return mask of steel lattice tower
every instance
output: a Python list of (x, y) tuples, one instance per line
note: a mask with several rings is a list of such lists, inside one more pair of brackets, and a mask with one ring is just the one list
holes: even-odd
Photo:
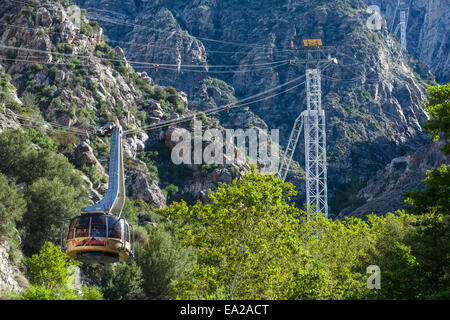
[(400, 28), (400, 36), (401, 48), (404, 50), (408, 49), (407, 48), (407, 41), (406, 37), (407, 29), (409, 14), (409, 8), (410, 4), (409, 1), (405, 0), (403, 1), (399, 1), (399, 2), (394, 13), (394, 17), (392, 21), (392, 25), (393, 27), (395, 20), (396, 22), (397, 10), (399, 13), (399, 23), (396, 28), (393, 34), (396, 35)]
[(307, 209), (317, 213), (321, 213), (328, 217), (327, 192), (327, 177), (326, 146), (325, 115), (321, 107), (321, 78), (319, 69), (306, 69), (306, 75), (307, 97), (307, 110), (302, 113), (304, 120), (305, 152), (306, 185), (307, 205)]
[(406, 50), (406, 19), (406, 10), (402, 10), (401, 12), (400, 10), (400, 33), (401, 45), (402, 49)]
[[(306, 76), (307, 108), (296, 118), (277, 177), (285, 181), (301, 132), (304, 127), (305, 147), (306, 193), (308, 216), (311, 212), (324, 214), (328, 218), (327, 188), (326, 136), (325, 125), (325, 116), (324, 111), (321, 106), (321, 69), (317, 68), (320, 63), (326, 63), (327, 67), (331, 63), (338, 64), (337, 60), (330, 57), (322, 58), (323, 52), (319, 49), (322, 45), (320, 40), (312, 39), (314, 40), (304, 40), (304, 44), (307, 48), (305, 60), (300, 60), (291, 61), (290, 65), (306, 64)], [(309, 48), (315, 47), (314, 52)]]

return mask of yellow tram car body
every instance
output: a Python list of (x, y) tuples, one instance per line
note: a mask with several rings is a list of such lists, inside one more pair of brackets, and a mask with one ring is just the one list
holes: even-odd
[(134, 252), (134, 231), (132, 225), (128, 224), (125, 219), (101, 213), (87, 213), (70, 220), (69, 226), (67, 232), (67, 236), (65, 236), (65, 228), (63, 225), (62, 236), (62, 243), (66, 242), (63, 250), (67, 253), (69, 257), (88, 263), (113, 263), (125, 260)]

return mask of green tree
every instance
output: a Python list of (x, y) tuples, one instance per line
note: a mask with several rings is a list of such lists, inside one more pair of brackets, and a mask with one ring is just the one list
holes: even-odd
[[(425, 298), (450, 298), (450, 274), (450, 199), (450, 171), (448, 165), (443, 164), (440, 168), (428, 172), (425, 181), (427, 185), (425, 190), (410, 192), (405, 194), (407, 203), (413, 205), (406, 210), (420, 216), (417, 225), (417, 235), (412, 246), (412, 254), (416, 257), (418, 273), (423, 275), (418, 296)], [(428, 86), (429, 99), (426, 103), (428, 112), (434, 117), (425, 124), (426, 129), (431, 133), (434, 140), (444, 138), (444, 145), (442, 150), (446, 155), (450, 155), (450, 145), (449, 141), (450, 125), (450, 84), (442, 86)]]
[(297, 240), (297, 221), (298, 209), (287, 203), (295, 193), (293, 185), (277, 179), (270, 175), (260, 175), (254, 171), (232, 182), (230, 186), (220, 186), (216, 194), (210, 196), (210, 204), (198, 203), (189, 207), (185, 202), (175, 203), (160, 212), (173, 222), (184, 245), (193, 247), (198, 257), (198, 262), (192, 269), (192, 277), (186, 280), (176, 281), (174, 284), (178, 298), (198, 298), (202, 299), (226, 297), (232, 299), (273, 299), (284, 297), (290, 285), (290, 269), (295, 260), (291, 258), (301, 256), (302, 250)]
[(23, 215), (26, 210), (26, 202), (21, 195), (16, 192), (15, 185), (14, 183), (9, 184), (7, 179), (4, 175), (0, 173), (0, 235), (6, 236), (11, 248), (9, 254), (11, 260), (17, 263), (21, 255), (18, 246), (18, 233), (16, 227), (16, 223), (22, 220)]
[(429, 97), (428, 101), (426, 101), (426, 109), (434, 118), (428, 121), (424, 126), (428, 132), (432, 134), (433, 141), (443, 137), (445, 141), (443, 148), (443, 152), (448, 155), (450, 151), (450, 83), (445, 85), (427, 86)]
[(420, 293), (421, 288), (419, 287), (422, 279), (417, 269), (418, 265), (416, 258), (412, 255), (411, 248), (403, 244), (396, 242), (392, 251), (393, 254), (389, 261), (385, 271), (383, 271), (381, 275), (382, 279), (382, 288), (379, 294), (383, 299), (416, 299)]
[[(425, 181), (428, 187), (424, 190), (405, 193), (406, 200), (412, 207), (408, 208), (408, 211), (417, 214), (424, 214), (437, 210), (442, 213), (448, 215), (450, 212), (450, 181), (450, 171), (447, 165), (444, 164), (438, 169), (427, 171), (427, 177)], [(450, 133), (450, 83), (446, 85), (427, 86), (430, 100), (426, 101), (427, 110), (433, 117), (424, 126), (431, 135), (434, 141), (442, 137), (446, 140), (442, 149), (445, 155), (450, 155), (450, 145), (449, 141)]]
[(425, 190), (414, 191), (405, 193), (407, 203), (413, 206), (408, 208), (409, 212), (419, 214), (427, 213), (436, 209), (443, 214), (450, 215), (450, 166), (443, 164), (440, 168), (427, 171), (427, 177), (424, 181), (428, 184)]
[(18, 130), (6, 130), (0, 133), (0, 171), (6, 174), (11, 176), (15, 175), (23, 162), (25, 156), (31, 145), (28, 136), (24, 134)]
[(23, 218), (21, 225), (25, 232), (25, 240), (23, 245), (24, 253), (30, 255), (37, 252), (46, 240), (58, 243), (60, 236), (60, 227), (64, 219), (79, 214), (80, 209), (86, 204), (86, 198), (79, 198), (79, 191), (72, 186), (64, 184), (58, 176), (52, 179), (44, 178), (37, 179), (25, 192), (24, 196), (28, 204), (28, 208)]
[(0, 173), (0, 234), (5, 235), (9, 238), (13, 236), (15, 232), (14, 231), (17, 222), (22, 220), (22, 217), (26, 209), (26, 203), (24, 199), (16, 191), (16, 187), (14, 183), (9, 184), (7, 179), (4, 175)]
[(294, 284), (288, 297), (290, 299), (299, 299), (303, 300), (320, 299), (329, 299), (334, 297), (333, 280), (326, 265), (318, 260), (311, 257), (304, 257), (299, 266), (294, 270), (292, 279)]
[(47, 149), (54, 151), (58, 150), (57, 149), (57, 144), (47, 135), (46, 135), (44, 131), (31, 128), (27, 133), (28, 136), (31, 142), (37, 145), (42, 148)]
[(45, 287), (40, 285), (32, 285), (27, 288), (27, 289), (20, 297), (21, 299), (28, 300), (59, 300), (59, 297), (56, 291)]
[(417, 234), (413, 240), (412, 252), (416, 258), (417, 264), (417, 273), (422, 275), (422, 279), (419, 283), (420, 289), (419, 297), (428, 298), (450, 299), (450, 293), (448, 289), (450, 287), (450, 216), (436, 210), (432, 212), (419, 217), (417, 225)]
[(101, 290), (105, 298), (111, 300), (132, 300), (141, 298), (143, 292), (142, 285), (143, 281), (141, 268), (135, 263), (118, 263), (108, 266), (105, 271), (100, 280)]
[(29, 279), (31, 284), (43, 287), (47, 289), (66, 288), (70, 275), (69, 267), (78, 263), (74, 260), (71, 260), (65, 253), (61, 252), (60, 248), (54, 245), (50, 242), (45, 242), (40, 251), (39, 254), (35, 254), (30, 258), (25, 259), (29, 269)]
[(169, 231), (165, 230), (163, 226), (159, 225), (158, 227), (147, 226), (148, 238), (144, 244), (137, 244), (136, 254), (137, 264), (142, 268), (144, 282), (143, 287), (148, 298), (157, 300), (161, 299), (166, 300), (175, 297), (171, 281), (179, 281), (185, 278), (183, 271), (188, 270), (192, 267), (194, 260), (193, 254), (191, 250), (183, 248)]
[(104, 300), (104, 298), (100, 288), (98, 287), (93, 287), (83, 286), (81, 290), (82, 290), (82, 294), (83, 300)]

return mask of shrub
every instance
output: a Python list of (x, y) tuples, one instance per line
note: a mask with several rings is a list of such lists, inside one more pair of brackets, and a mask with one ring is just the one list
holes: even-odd
[(38, 99), (37, 95), (29, 92), (26, 92), (22, 95), (21, 100), (22, 101), (24, 106), (28, 108), (38, 110), (39, 108)]
[(74, 48), (73, 44), (67, 43), (58, 43), (57, 47), (56, 47), (58, 52), (69, 54), (72, 54), (74, 50)]
[(76, 145), (79, 143), (79, 139), (74, 134), (64, 131), (57, 131), (53, 133), (53, 138), (58, 144), (59, 145), (65, 148), (69, 147), (71, 145)]
[(50, 98), (54, 97), (58, 90), (58, 89), (55, 84), (50, 86), (48, 85), (44, 85), (41, 89), (41, 91), (42, 95), (43, 95)]
[(162, 191), (166, 198), (168, 202), (170, 202), (174, 200), (174, 198), (179, 191), (179, 188), (175, 185), (171, 184), (164, 189)]
[(43, 66), (41, 64), (37, 63), (33, 63), (32, 65), (31, 63), (30, 69), (33, 73), (37, 73), (43, 70)]
[(172, 284), (172, 280), (181, 280), (185, 278), (184, 274), (184, 270), (189, 270), (195, 261), (193, 253), (190, 249), (183, 248), (170, 232), (161, 227), (146, 226), (148, 233), (148, 241), (144, 244), (136, 244), (136, 250), (137, 264), (142, 268), (144, 282), (143, 285), (146, 295), (151, 299), (172, 299), (174, 295)]
[(50, 137), (46, 135), (44, 131), (32, 128), (27, 133), (27, 134), (29, 138), (32, 143), (36, 144), (42, 148), (47, 149), (54, 151), (58, 150), (57, 149), (57, 145)]
[(88, 88), (93, 91), (97, 90), (98, 88), (98, 83), (95, 81), (90, 81), (88, 85)]
[(66, 253), (61, 252), (60, 248), (54, 245), (50, 242), (45, 242), (38, 255), (36, 253), (30, 258), (25, 259), (29, 269), (29, 279), (32, 284), (41, 286), (47, 289), (55, 289), (59, 287), (66, 287), (70, 276), (69, 266), (77, 265), (77, 261), (69, 259)]
[(29, 300), (59, 300), (57, 293), (53, 290), (40, 285), (32, 285), (27, 288), (27, 290), (22, 294), (22, 299)]
[(82, 292), (83, 300), (104, 300), (104, 298), (100, 288), (95, 286), (93, 287), (83, 286), (82, 288)]
[(142, 277), (142, 272), (139, 266), (134, 263), (118, 263), (113, 265), (109, 265), (102, 276), (100, 281), (102, 293), (106, 299), (113, 300), (131, 300), (140, 298), (143, 292), (142, 287), (143, 280)]

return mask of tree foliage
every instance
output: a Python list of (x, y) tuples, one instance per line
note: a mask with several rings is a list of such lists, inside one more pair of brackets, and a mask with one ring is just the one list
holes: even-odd
[(30, 258), (25, 259), (29, 269), (29, 279), (32, 284), (43, 287), (47, 289), (54, 289), (64, 287), (66, 287), (70, 276), (69, 267), (78, 263), (74, 260), (71, 260), (65, 253), (61, 252), (60, 248), (54, 245), (50, 242), (46, 242), (42, 247), (39, 254), (35, 254)]
[(424, 125), (428, 132), (432, 134), (433, 141), (443, 137), (445, 141), (443, 148), (443, 152), (448, 155), (450, 154), (450, 83), (445, 85), (427, 86), (429, 97), (428, 101), (426, 101), (426, 110), (434, 117)]
[(100, 280), (101, 291), (106, 299), (113, 300), (131, 300), (140, 298), (143, 292), (142, 285), (143, 281), (142, 272), (139, 266), (135, 262), (127, 263), (123, 262), (114, 264), (107, 267)]
[(407, 209), (412, 213), (421, 214), (430, 212), (436, 209), (440, 212), (449, 215), (450, 211), (450, 166), (443, 164), (440, 168), (427, 171), (427, 177), (424, 181), (426, 182), (427, 186), (425, 190), (414, 191), (404, 194), (407, 198), (406, 201), (413, 206)]
[(21, 194), (16, 193), (16, 187), (14, 183), (9, 183), (6, 177), (0, 173), (0, 235), (5, 236), (9, 243), (10, 247), (9, 256), (10, 260), (17, 264), (21, 258), (21, 253), (19, 249), (19, 234), (16, 228), (16, 224), (21, 221), (23, 216), (26, 211), (26, 203)]
[[(366, 222), (356, 217), (333, 221), (321, 215), (309, 216), (289, 203), (289, 197), (295, 193), (291, 185), (271, 176), (265, 176), (252, 172), (235, 181), (229, 186), (221, 186), (215, 195), (210, 195), (210, 203), (200, 203), (190, 206), (183, 202), (175, 203), (160, 212), (166, 217), (184, 245), (194, 247), (198, 260), (186, 273), (186, 279), (174, 281), (176, 297), (184, 299), (419, 299), (441, 296), (448, 281), (448, 243), (448, 228), (441, 228), (439, 234), (428, 232), (431, 217), (411, 215), (401, 211), (384, 216), (368, 215)], [(365, 270), (371, 265), (378, 265), (381, 270), (382, 285), (380, 290), (371, 291), (367, 287), (368, 275)], [(432, 251), (426, 246), (433, 246)]]
[[(45, 241), (52, 241), (57, 242), (59, 237), (59, 228), (64, 218), (76, 215), (83, 206), (88, 204), (88, 193), (85, 183), (79, 175), (73, 171), (73, 167), (63, 155), (57, 154), (49, 148), (43, 149), (37, 149), (33, 147), (32, 138), (39, 139), (43, 144), (46, 140), (40, 131), (34, 131), (30, 136), (18, 130), (6, 130), (0, 134), (0, 171), (19, 182), (27, 184), (22, 193), (27, 209), (21, 222), (17, 224), (24, 233), (23, 249), (26, 255), (37, 253)], [(23, 202), (17, 200), (17, 210), (23, 209)], [(16, 211), (12, 210), (10, 216), (14, 216)], [(11, 199), (15, 199), (11, 192)], [(6, 199), (3, 203), (7, 204)]]
[(161, 212), (175, 223), (184, 245), (194, 247), (198, 257), (198, 262), (193, 269), (193, 280), (185, 280), (174, 282), (179, 298), (218, 298), (217, 293), (225, 294), (226, 298), (262, 298), (267, 299), (280, 298), (290, 280), (284, 271), (292, 262), (290, 258), (298, 255), (303, 251), (296, 240), (296, 216), (298, 212), (295, 207), (282, 200), (295, 194), (293, 186), (271, 176), (260, 175), (254, 172), (245, 176), (240, 180), (234, 180), (228, 188), (224, 186), (220, 187), (215, 195), (210, 195), (210, 204), (198, 203), (189, 207), (184, 201), (174, 204)]
[(40, 178), (33, 183), (25, 192), (25, 198), (29, 204), (28, 209), (21, 224), (25, 232), (26, 241), (23, 248), (25, 254), (29, 255), (38, 251), (45, 241), (50, 241), (58, 243), (60, 238), (60, 230), (62, 222), (65, 218), (76, 216), (85, 202), (84, 199), (77, 198), (77, 191), (74, 187), (65, 185), (59, 177), (56, 177), (51, 180), (47, 178)]
[(155, 227), (149, 226), (145, 229), (148, 231), (148, 236), (145, 242), (137, 245), (136, 254), (137, 264), (141, 267), (144, 281), (143, 288), (146, 295), (149, 299), (163, 299), (165, 300), (174, 298), (172, 281), (179, 281), (185, 278), (183, 271), (188, 270), (193, 266), (194, 258), (192, 251), (188, 248), (183, 248), (170, 232), (162, 226)]
[(23, 215), (26, 210), (26, 203), (22, 197), (16, 191), (16, 187), (14, 183), (9, 183), (6, 177), (0, 173), (0, 234), (5, 235), (9, 238), (13, 237), (14, 232), (15, 228), (17, 222), (22, 220)]

